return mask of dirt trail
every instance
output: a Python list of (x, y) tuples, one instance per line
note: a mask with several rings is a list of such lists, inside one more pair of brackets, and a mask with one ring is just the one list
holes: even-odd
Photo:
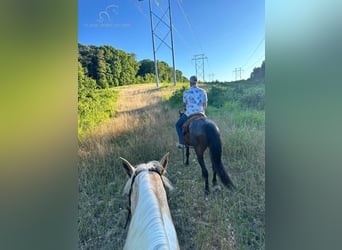
[(127, 86), (120, 88), (120, 92), (117, 104), (117, 110), (118, 114), (144, 108), (150, 105), (155, 104), (161, 100), (163, 92), (158, 90), (154, 84), (146, 84), (138, 86), (130, 87), (132, 86)]
[(160, 102), (165, 94), (165, 90), (162, 91), (153, 84), (142, 84), (144, 85), (128, 86), (124, 86), (119, 88), (119, 94), (118, 99), (116, 105), (116, 115), (106, 122), (98, 127), (95, 134), (104, 138), (113, 136), (121, 134), (127, 132), (136, 127), (140, 125), (139, 123), (140, 117), (143, 111), (157, 103)]

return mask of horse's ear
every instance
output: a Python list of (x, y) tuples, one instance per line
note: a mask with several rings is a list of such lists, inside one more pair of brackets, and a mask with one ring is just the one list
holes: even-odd
[(134, 172), (135, 168), (125, 159), (121, 157), (119, 158), (122, 160), (123, 164), (123, 166), (128, 176), (131, 177)]
[(163, 167), (161, 171), (161, 174), (163, 174), (167, 167), (169, 160), (169, 152), (165, 154), (160, 161), (161, 166)]

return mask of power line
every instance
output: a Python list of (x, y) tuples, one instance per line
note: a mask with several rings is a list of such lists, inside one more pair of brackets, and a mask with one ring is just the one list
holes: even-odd
[(251, 65), (251, 66), (246, 69), (253, 69), (253, 68), (257, 63), (261, 63), (260, 62), (265, 56), (266, 55), (262, 55), (252, 64)]
[[(208, 59), (207, 58), (204, 54), (197, 54), (199, 55), (194, 55), (194, 57), (195, 58), (191, 59), (195, 61), (195, 66), (196, 76), (198, 76), (198, 71), (202, 73), (202, 81), (205, 82), (205, 76), (204, 63), (204, 59)], [(199, 60), (202, 60), (202, 64), (196, 62)]]
[(179, 0), (177, 0), (178, 5), (185, 19), (192, 34), (194, 38), (194, 39), (198, 44), (202, 53), (203, 53), (203, 49), (201, 45), (200, 41), (196, 35), (195, 33), (192, 25), (189, 18), (188, 17), (182, 5)]
[(209, 77), (209, 82), (213, 82), (214, 80), (214, 78), (215, 74), (213, 73), (208, 75)]
[(234, 68), (236, 69), (232, 72), (235, 73), (235, 81), (243, 79), (242, 78), (242, 74), (241, 74), (244, 70), (243, 71), (241, 67), (239, 68)]
[(254, 50), (251, 54), (246, 61), (246, 63), (242, 66), (243, 68), (247, 65), (249, 61), (256, 52), (261, 45), (262, 43), (265, 39), (265, 37), (262, 37), (262, 38)]
[[(206, 60), (208, 67), (209, 71), (213, 72), (212, 71), (212, 70), (208, 60), (208, 58), (206, 58)], [(213, 75), (214, 75), (214, 74), (213, 73)]]
[(135, 7), (142, 16), (147, 20), (149, 20), (149, 16), (145, 13), (144, 12), (142, 9), (141, 4), (142, 6), (142, 0), (138, 0), (138, 2), (135, 2), (134, 7), (135, 5)]
[[(135, 7), (140, 14), (147, 20), (149, 20), (149, 16), (142, 10), (141, 4), (143, 0), (138, 0), (138, 3), (134, 4)], [(180, 39), (187, 48), (190, 49), (191, 47), (187, 42), (186, 40), (178, 30), (174, 23), (172, 25), (173, 31), (175, 31), (179, 37)], [(162, 11), (160, 7), (160, 5), (158, 5), (158, 9)]]
[[(153, 10), (151, 0), (149, 0), (150, 20), (152, 39), (153, 52), (155, 68), (156, 82), (156, 86), (158, 87), (159, 80), (158, 73), (158, 66), (156, 54), (161, 45), (163, 44), (170, 48), (172, 53), (173, 73), (174, 87), (176, 84), (176, 73), (175, 62), (174, 47), (172, 23), (171, 6), (171, 0), (168, 0), (168, 6), (166, 10), (167, 11), (163, 11), (160, 6), (160, 5), (157, 1), (153, 1), (158, 8), (163, 14), (161, 16), (156, 14)], [(156, 34), (156, 30), (159, 24), (164, 24), (164, 26), (162, 26), (167, 28), (166, 36), (162, 37)], [(155, 40), (155, 38), (159, 39), (159, 43), (158, 47), (156, 47)], [(170, 34), (170, 44), (166, 43), (166, 39)], [(168, 23), (164, 20), (167, 15), (168, 13)], [(153, 23), (155, 18), (157, 20), (157, 24)]]

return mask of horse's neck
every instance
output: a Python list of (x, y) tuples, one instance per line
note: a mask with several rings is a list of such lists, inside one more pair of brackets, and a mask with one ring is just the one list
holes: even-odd
[(162, 183), (160, 180), (152, 186), (149, 182), (148, 175), (141, 177), (137, 186), (137, 201), (130, 225), (125, 249), (148, 249), (158, 245), (164, 246), (166, 247), (161, 249), (178, 249), (178, 243), (176, 234), (170, 213), (164, 188)]
[(134, 213), (140, 214), (139, 213), (141, 210), (144, 215), (144, 210), (150, 207), (153, 209), (152, 213), (157, 213), (157, 212), (170, 214), (167, 199), (166, 194), (163, 183), (160, 177), (161, 176), (148, 174), (148, 171), (147, 173), (142, 175), (138, 177), (140, 181), (137, 181), (136, 190), (136, 204)]

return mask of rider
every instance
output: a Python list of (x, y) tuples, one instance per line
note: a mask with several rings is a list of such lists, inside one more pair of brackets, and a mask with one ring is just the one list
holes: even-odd
[(198, 81), (196, 76), (191, 76), (190, 79), (190, 88), (183, 93), (183, 106), (185, 110), (184, 114), (182, 114), (176, 124), (176, 129), (178, 136), (179, 141), (176, 145), (177, 148), (184, 148), (184, 139), (182, 130), (182, 126), (190, 115), (194, 114), (199, 113), (205, 114), (205, 109), (207, 106), (207, 94), (205, 90), (199, 87), (198, 86)]

